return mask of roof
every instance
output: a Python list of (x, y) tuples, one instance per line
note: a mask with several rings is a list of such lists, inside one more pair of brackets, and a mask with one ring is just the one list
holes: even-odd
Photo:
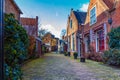
[(20, 20), (21, 24), (24, 25), (28, 25), (35, 26), (37, 21), (36, 22), (36, 18), (29, 18), (21, 17)]
[(87, 12), (85, 12), (73, 11), (73, 12), (75, 15), (79, 23), (84, 24), (85, 22)]
[(109, 9), (112, 9), (114, 5), (115, 0), (103, 0), (103, 1), (107, 6)]
[(20, 14), (24, 14), (23, 13), (14, 0), (10, 0), (15, 6), (16, 8), (20, 13)]

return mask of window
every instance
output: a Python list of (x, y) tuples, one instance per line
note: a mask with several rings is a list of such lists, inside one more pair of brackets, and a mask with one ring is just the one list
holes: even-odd
[(90, 51), (90, 36), (89, 35), (85, 37), (85, 51), (88, 52)]
[(72, 28), (72, 20), (70, 20), (70, 28)]
[(74, 37), (75, 39), (74, 34), (73, 32), (72, 37), (72, 49), (74, 52), (75, 48), (75, 42)]
[(104, 34), (103, 30), (101, 30), (97, 32), (97, 49), (98, 47), (97, 51), (103, 51), (104, 49)]
[(91, 25), (95, 24), (97, 20), (96, 17), (96, 7), (94, 7), (94, 8), (90, 10), (90, 25)]

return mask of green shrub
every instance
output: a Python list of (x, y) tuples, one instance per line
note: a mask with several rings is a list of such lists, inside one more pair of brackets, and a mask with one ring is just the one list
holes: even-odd
[(110, 49), (109, 51), (105, 51), (102, 57), (103, 57), (104, 64), (105, 63), (111, 65), (120, 66), (120, 50), (116, 49)]
[(21, 79), (22, 74), (20, 64), (25, 60), (27, 56), (28, 42), (28, 36), (26, 32), (22, 26), (20, 25), (19, 24), (17, 20), (15, 18), (13, 14), (5, 14), (4, 23), (5, 21), (4, 28), (4, 70), (5, 68), (4, 72), (5, 80), (19, 80), (17, 79), (21, 80), (22, 78)]
[(108, 42), (109, 45), (110, 50), (109, 48), (109, 50), (104, 52), (103, 57), (102, 55), (104, 63), (111, 65), (113, 65), (120, 66), (120, 27), (119, 27), (117, 28), (112, 29), (110, 33), (108, 33), (109, 39), (109, 44)]
[(67, 52), (69, 57), (70, 56), (71, 56), (70, 52)]
[(108, 33), (109, 39), (109, 43), (108, 43), (110, 48), (114, 49), (112, 48), (119, 49), (120, 49), (120, 27), (112, 29), (110, 33)]
[(78, 53), (76, 52), (73, 53), (74, 59), (77, 59)]
[(78, 56), (78, 53), (76, 52), (73, 53), (74, 56)]
[(64, 55), (67, 56), (69, 54), (66, 52), (64, 52)]

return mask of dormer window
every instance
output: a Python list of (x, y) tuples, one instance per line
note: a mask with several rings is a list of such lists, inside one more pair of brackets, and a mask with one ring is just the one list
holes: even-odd
[(72, 28), (72, 20), (70, 20), (70, 28)]
[(91, 25), (95, 24), (97, 20), (96, 15), (96, 6), (94, 7), (90, 10), (90, 25)]

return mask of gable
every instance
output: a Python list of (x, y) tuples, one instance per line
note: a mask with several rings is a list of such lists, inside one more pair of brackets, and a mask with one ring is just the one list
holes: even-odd
[[(109, 11), (108, 13), (109, 8), (108, 7), (103, 1), (104, 0), (91, 0), (88, 7), (87, 15), (86, 19), (85, 24), (88, 24), (90, 21), (90, 11), (95, 5), (96, 9), (96, 13), (97, 19), (99, 19), (101, 17), (108, 17), (109, 15)], [(105, 0), (105, 1), (106, 1), (107, 0)], [(97, 20), (97, 21), (98, 21), (98, 20)]]

